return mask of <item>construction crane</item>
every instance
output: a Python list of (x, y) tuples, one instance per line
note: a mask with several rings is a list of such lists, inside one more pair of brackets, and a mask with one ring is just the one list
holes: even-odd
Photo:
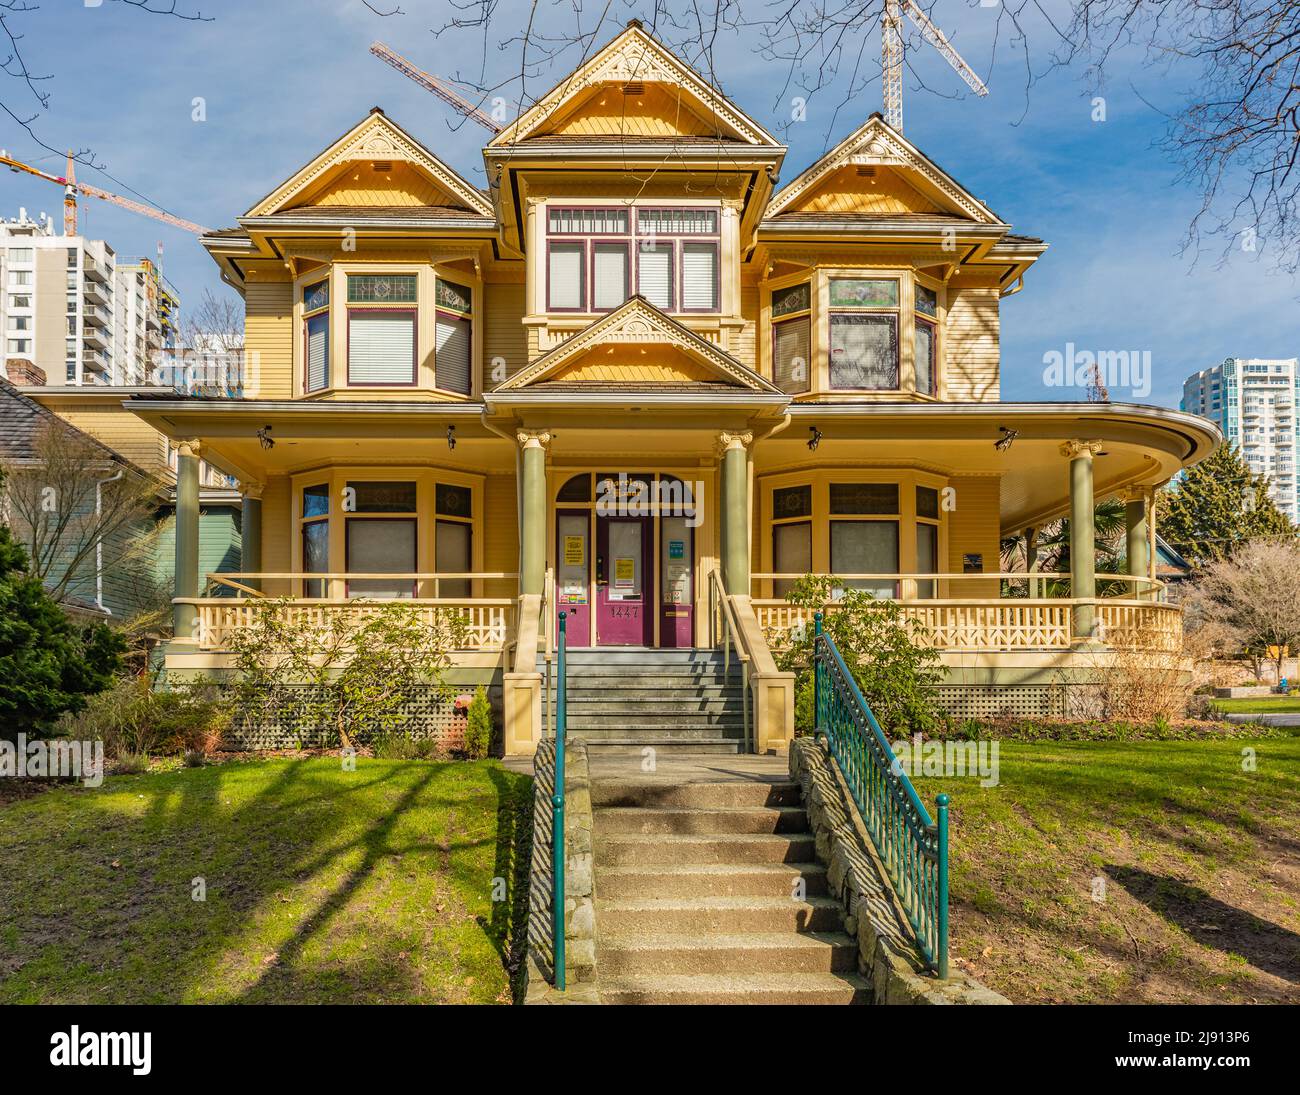
[(443, 80), (418, 68), (381, 42), (375, 40), (368, 51), (437, 96), (463, 116), (495, 134), (500, 132), (501, 128), (491, 117), (474, 104), (459, 94), (456, 90)]
[(922, 35), (940, 54), (976, 94), (983, 97), (988, 95), (987, 86), (956, 51), (943, 34), (912, 0), (885, 0), (882, 22), (882, 74), (885, 120), (894, 129), (901, 132), (903, 127), (903, 68), (904, 52), (902, 36), (902, 14), (906, 14)]
[(66, 235), (77, 236), (77, 193), (97, 198), (199, 235), (206, 235), (210, 230), (202, 226), (164, 212), (153, 207), (76, 180), (72, 154), (68, 153), (67, 176), (57, 176), (11, 158), (4, 151), (0, 151), (0, 163), (15, 172), (24, 172), (64, 187), (64, 230)]

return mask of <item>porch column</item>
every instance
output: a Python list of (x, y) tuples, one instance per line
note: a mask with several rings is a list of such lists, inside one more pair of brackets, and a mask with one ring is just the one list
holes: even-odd
[[(240, 483), (243, 496), (241, 527), (241, 559), (240, 570), (246, 573), (257, 573), (262, 571), (262, 499), (263, 483)], [(255, 579), (246, 582), (250, 587), (260, 589), (260, 582)]]
[[(198, 441), (178, 442), (177, 452), (174, 578), (174, 596), (191, 598), (199, 596), (199, 512), (200, 446)], [(174, 638), (186, 640), (194, 638), (196, 610), (192, 605), (175, 605), (173, 620)]]
[(546, 525), (546, 481), (545, 466), (546, 448), (551, 440), (549, 432), (521, 430), (516, 435), (522, 450), (522, 495), (520, 541), (520, 593), (542, 595), (545, 581)]
[[(1101, 442), (1093, 440), (1073, 440), (1061, 445), (1061, 454), (1070, 460), (1070, 543), (1071, 597), (1077, 600), (1093, 600), (1096, 595), (1095, 564), (1095, 511), (1093, 481), (1093, 457), (1100, 451)], [(1073, 636), (1076, 642), (1093, 640), (1095, 629), (1095, 606), (1091, 604), (1075, 605), (1073, 612)]]
[[(1126, 506), (1126, 544), (1127, 572), (1130, 576), (1146, 578), (1149, 574), (1150, 562), (1148, 519), (1149, 515), (1149, 491), (1145, 488), (1133, 488), (1125, 493), (1124, 498)], [(1139, 586), (1135, 584), (1131, 588), (1132, 596), (1145, 600), (1150, 591), (1150, 586)]]
[(748, 510), (748, 480), (747, 449), (753, 439), (752, 432), (732, 433), (724, 432), (719, 435), (719, 444), (722, 450), (721, 499), (722, 524), (721, 531), (721, 552), (724, 584), (729, 595), (750, 594), (750, 526)]

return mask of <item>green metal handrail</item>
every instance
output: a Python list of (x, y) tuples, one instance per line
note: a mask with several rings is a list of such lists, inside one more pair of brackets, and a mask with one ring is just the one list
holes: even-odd
[(553, 985), (557, 991), (565, 992), (565, 844), (564, 840), (565, 772), (565, 746), (567, 726), (566, 619), (568, 613), (561, 611), (558, 618), (557, 681), (556, 704), (555, 781), (552, 803), (552, 870), (553, 882), (552, 905), (553, 961)]
[(887, 871), (927, 964), (946, 980), (949, 971), (948, 888), (948, 794), (937, 795), (937, 821), (933, 821), (899, 762), (832, 638), (824, 633), (822, 613), (814, 614), (814, 705), (817, 733), (824, 736), (859, 811), (865, 827)]

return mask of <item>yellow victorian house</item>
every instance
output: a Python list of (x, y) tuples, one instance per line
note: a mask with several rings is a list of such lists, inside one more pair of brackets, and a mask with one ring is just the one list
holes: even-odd
[[(803, 618), (783, 597), (794, 577), (823, 572), (902, 603), (947, 665), (942, 702), (959, 715), (1057, 713), (1076, 671), (1110, 654), (1178, 653), (1182, 623), (1153, 575), (1151, 491), (1220, 442), (1214, 425), (1188, 414), (1139, 404), (1000, 401), (999, 309), (1046, 247), (1012, 228), (878, 116), (782, 186), (784, 146), (634, 24), (489, 142), (483, 151), (490, 190), (476, 189), (378, 108), (204, 245), (247, 303), (246, 368), (240, 399), (136, 395), (126, 406), (180, 446), (176, 627), (166, 666), (175, 673), (220, 671), (225, 643), (257, 596), (290, 596), (289, 613), (346, 612), (351, 598), (404, 598), (416, 612), (445, 606), (468, 617), (473, 648), (456, 655), (456, 682), (490, 684), (504, 712), (506, 751), (530, 753), (546, 729), (547, 657), (563, 610), (576, 673), (592, 674), (591, 742), (778, 750), (793, 736), (792, 677), (777, 670), (772, 651)], [(211, 581), (197, 567), (198, 459), (238, 479), (244, 496), (243, 573)], [(1000, 542), (1070, 515), (1072, 573), (1001, 576)], [(1128, 575), (1097, 596), (1092, 515), (1095, 499), (1128, 500)], [(654, 690), (676, 667), (719, 678), (709, 695)]]

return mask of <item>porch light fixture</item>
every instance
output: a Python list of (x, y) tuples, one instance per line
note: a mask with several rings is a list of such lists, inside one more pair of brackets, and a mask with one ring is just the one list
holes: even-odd
[(807, 442), (807, 446), (810, 451), (816, 451), (823, 436), (819, 428), (814, 425), (809, 427), (810, 436)]
[(1002, 452), (1007, 451), (1018, 436), (1018, 430), (1009, 428), (1004, 426), (999, 426), (998, 428), (1002, 435), (995, 441), (994, 446), (997, 451)]
[(273, 448), (276, 442), (270, 435), (272, 427), (269, 423), (256, 431), (256, 436), (262, 449), (267, 450)]
[(446, 438), (449, 450), (454, 450), (456, 446), (455, 428), (454, 424), (447, 426)]

